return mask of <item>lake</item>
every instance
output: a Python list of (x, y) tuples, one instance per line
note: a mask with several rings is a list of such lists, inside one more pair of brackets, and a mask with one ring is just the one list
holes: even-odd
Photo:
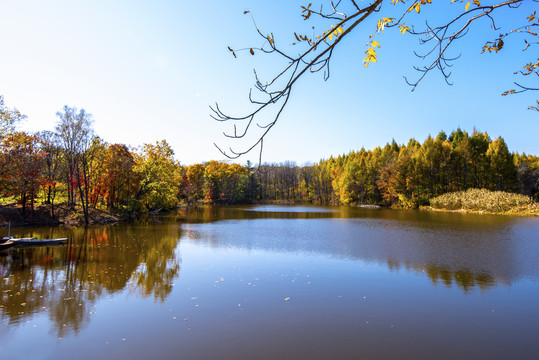
[(12, 228), (12, 236), (70, 237), (68, 245), (9, 249), (0, 252), (0, 359), (399, 359), (539, 359), (539, 218), (341, 207), (269, 206), (202, 207), (128, 224), (83, 228)]

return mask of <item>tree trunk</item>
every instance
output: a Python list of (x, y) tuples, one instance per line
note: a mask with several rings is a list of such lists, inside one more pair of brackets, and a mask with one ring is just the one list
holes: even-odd
[(22, 195), (21, 204), (22, 202), (22, 215), (23, 219), (25, 219), (26, 211), (26, 193), (25, 191)]
[[(81, 202), (82, 207), (85, 221), (85, 224), (88, 225), (89, 223), (89, 219), (88, 208), (89, 204), (88, 191), (88, 184), (86, 164), (86, 159), (81, 159), (80, 164), (82, 168), (82, 175), (80, 167), (76, 167), (77, 173), (77, 180)], [(83, 181), (84, 183), (84, 190), (83, 187)]]

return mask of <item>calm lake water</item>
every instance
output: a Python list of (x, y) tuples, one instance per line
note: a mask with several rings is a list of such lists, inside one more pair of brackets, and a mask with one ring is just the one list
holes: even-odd
[(70, 244), (62, 246), (13, 249), (0, 252), (0, 359), (449, 359), (539, 359), (539, 218), (534, 218), (369, 209), (271, 206), (206, 207), (134, 224), (71, 229), (55, 228), (14, 229), (13, 236), (70, 237)]

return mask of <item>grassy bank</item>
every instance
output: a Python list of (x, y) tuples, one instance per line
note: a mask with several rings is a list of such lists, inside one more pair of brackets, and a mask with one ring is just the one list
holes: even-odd
[(530, 215), (539, 216), (539, 203), (535, 202), (529, 197), (523, 195), (498, 191), (492, 191), (484, 189), (469, 189), (465, 191), (449, 193), (434, 198), (430, 200), (430, 207), (435, 210), (458, 211), (495, 214), (522, 215)]

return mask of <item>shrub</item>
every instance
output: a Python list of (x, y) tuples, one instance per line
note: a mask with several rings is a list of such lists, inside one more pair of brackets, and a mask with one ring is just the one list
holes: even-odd
[(499, 191), (492, 191), (484, 189), (469, 189), (466, 191), (447, 193), (430, 200), (431, 207), (438, 209), (475, 211), (498, 213), (509, 213), (524, 212), (534, 214), (539, 214), (539, 204), (533, 201), (530, 197), (518, 194), (510, 193)]

